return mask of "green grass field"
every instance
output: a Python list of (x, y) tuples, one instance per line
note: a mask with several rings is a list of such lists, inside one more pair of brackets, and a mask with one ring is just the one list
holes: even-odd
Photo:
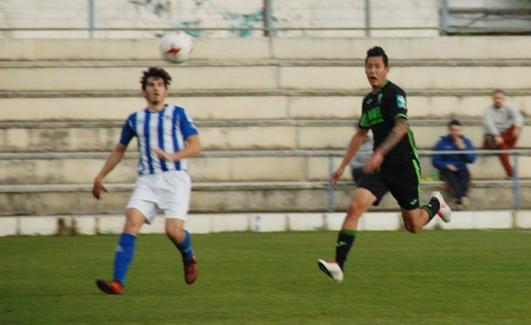
[(199, 256), (200, 275), (197, 283), (191, 286), (184, 285), (180, 260), (176, 250), (163, 235), (142, 235), (137, 242), (137, 252), (129, 273), (126, 294), (122, 296), (107, 296), (99, 292), (94, 283), (96, 277), (110, 277), (116, 236), (40, 237), (22, 237), (0, 238), (0, 324), (171, 324), (186, 323), (209, 324), (259, 324), (263, 323), (296, 324), (531, 324), (531, 231), (428, 231), (415, 236), (402, 232), (361, 232), (348, 261), (344, 283), (337, 284), (321, 274), (316, 263), (317, 257), (332, 257), (336, 232), (276, 233), (269, 234), (237, 233), (194, 235), (194, 244)]

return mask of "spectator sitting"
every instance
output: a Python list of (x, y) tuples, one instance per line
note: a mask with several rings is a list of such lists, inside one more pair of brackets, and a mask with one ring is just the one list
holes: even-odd
[[(473, 163), (476, 158), (476, 154), (472, 153), (464, 153), (462, 154), (454, 154), (442, 155), (434, 154), (432, 157), (432, 163), (435, 168), (439, 170), (440, 175), (450, 188), (450, 190), (457, 200), (457, 208), (462, 209), (468, 205), (468, 200), (467, 195), (470, 179), (470, 173), (466, 164)], [(434, 151), (446, 151), (475, 150), (475, 148), (469, 139), (462, 135), (463, 129), (462, 124), (457, 120), (451, 120), (448, 125), (448, 134), (440, 139), (435, 146)]]
[(355, 155), (352, 159), (350, 163), (352, 178), (355, 183), (358, 183), (365, 174), (362, 169), (365, 162), (369, 160), (373, 152), (374, 141), (372, 135), (368, 134), (365, 140), (360, 147)]
[[(517, 110), (510, 106), (504, 105), (505, 99), (505, 94), (503, 90), (498, 89), (493, 92), (493, 105), (488, 106), (485, 110), (483, 117), (484, 135), (484, 143), (483, 145), (485, 149), (501, 149), (505, 150), (514, 148), (523, 127), (523, 120), (522, 116)], [(513, 169), (507, 153), (499, 154), (500, 160), (508, 177), (513, 177)]]

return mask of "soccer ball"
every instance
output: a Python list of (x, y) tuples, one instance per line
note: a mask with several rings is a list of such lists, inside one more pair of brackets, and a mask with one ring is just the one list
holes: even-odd
[(182, 31), (173, 31), (165, 34), (161, 39), (159, 44), (159, 48), (162, 55), (164, 59), (173, 62), (177, 63), (181, 63), (185, 62), (188, 58), (193, 48), (192, 37), (188, 34)]

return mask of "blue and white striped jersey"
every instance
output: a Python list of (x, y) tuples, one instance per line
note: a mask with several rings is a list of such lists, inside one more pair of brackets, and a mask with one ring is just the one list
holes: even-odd
[(191, 136), (199, 133), (192, 119), (188, 114), (185, 109), (172, 105), (167, 105), (164, 109), (159, 112), (150, 112), (147, 108), (134, 113), (129, 116), (123, 127), (120, 139), (120, 143), (127, 146), (133, 137), (136, 136), (138, 140), (139, 154), (138, 171), (139, 175), (153, 174), (176, 170), (188, 170), (188, 163), (186, 159), (173, 162), (164, 161), (152, 152), (154, 148), (160, 148), (169, 153), (177, 152), (183, 149), (185, 145), (185, 140)]

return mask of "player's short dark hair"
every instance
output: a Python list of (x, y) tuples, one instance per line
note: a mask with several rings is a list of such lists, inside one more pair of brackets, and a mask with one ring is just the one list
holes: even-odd
[(462, 126), (462, 124), (459, 120), (455, 119), (451, 120), (448, 124), (448, 127), (455, 126)]
[(504, 95), (505, 95), (505, 91), (502, 89), (501, 89), (497, 88), (499, 89), (494, 89), (493, 94), (494, 95), (500, 93)]
[(365, 60), (365, 63), (367, 63), (369, 57), (382, 57), (383, 59), (384, 64), (387, 68), (388, 64), (388, 57), (383, 48), (379, 46), (374, 46), (367, 51), (367, 56)]
[(147, 79), (151, 77), (159, 78), (163, 79), (166, 90), (170, 84), (172, 79), (171, 77), (164, 69), (155, 67), (149, 67), (148, 70), (144, 71), (142, 75), (141, 81), (142, 89), (146, 90), (145, 89), (147, 84)]

